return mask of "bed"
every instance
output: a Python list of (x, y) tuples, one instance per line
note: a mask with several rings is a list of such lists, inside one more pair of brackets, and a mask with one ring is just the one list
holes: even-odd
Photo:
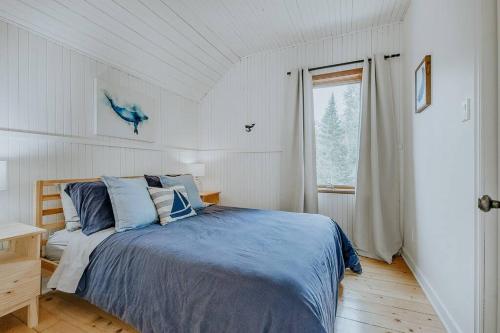
[(59, 262), (61, 258), (63, 253), (67, 247), (70, 242), (77, 236), (80, 231), (71, 232), (65, 229), (61, 229), (51, 234), (47, 241), (45, 245), (44, 258), (52, 262), (57, 263)]
[[(338, 286), (347, 267), (357, 272), (361, 271), (359, 260), (349, 241), (335, 222), (325, 216), (216, 206), (210, 206), (199, 211), (198, 215), (163, 226), (156, 224), (144, 228), (117, 233), (110, 230), (87, 237), (83, 235), (69, 243), (61, 259), (61, 266), (56, 270), (54, 280), (61, 280), (70, 265), (74, 265), (78, 256), (87, 257), (87, 262), (79, 265), (82, 274), (68, 274), (71, 284), (64, 281), (58, 289), (75, 293), (104, 310), (115, 315), (144, 332), (333, 332), (338, 294)], [(42, 217), (55, 214), (58, 208), (44, 208), (43, 202), (57, 199), (57, 194), (45, 194), (44, 189), (59, 184), (83, 180), (37, 181), (37, 225), (52, 230), (54, 225), (61, 222), (45, 223)], [(44, 267), (54, 269), (59, 266), (56, 262), (44, 258)]]

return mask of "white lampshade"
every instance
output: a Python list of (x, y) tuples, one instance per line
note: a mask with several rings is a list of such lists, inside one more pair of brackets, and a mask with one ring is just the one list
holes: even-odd
[(0, 191), (4, 191), (7, 190), (7, 184), (8, 180), (7, 177), (7, 161), (0, 161)]
[(195, 177), (201, 177), (205, 176), (205, 164), (201, 163), (193, 163), (188, 165), (188, 171)]

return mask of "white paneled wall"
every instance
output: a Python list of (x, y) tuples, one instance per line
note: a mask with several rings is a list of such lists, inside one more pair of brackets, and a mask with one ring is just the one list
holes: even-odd
[(348, 236), (351, 240), (353, 234), (355, 199), (355, 195), (353, 194), (320, 193), (318, 195), (318, 204), (320, 213), (330, 217), (339, 224), (342, 229)]
[[(392, 54), (400, 52), (400, 24), (397, 23), (301, 45), (257, 54), (244, 58), (229, 71), (219, 83), (202, 99), (200, 109), (200, 147), (204, 152), (201, 157), (207, 165), (208, 175), (204, 179), (205, 188), (222, 190), (222, 203), (250, 207), (279, 209), (279, 181), (281, 146), (281, 119), (286, 116), (285, 106), (287, 77), (286, 72), (302, 67), (313, 67), (361, 59), (376, 53)], [(353, 196), (322, 194), (320, 198), (320, 208), (321, 212), (334, 218), (341, 224), (352, 230)], [(400, 111), (400, 58), (390, 59), (395, 93), (396, 110)], [(243, 126), (248, 123), (256, 123), (252, 132), (246, 133)]]
[[(245, 58), (233, 67), (201, 101), (200, 124), (200, 148), (212, 150), (265, 151), (275, 151), (281, 149), (280, 137), (281, 121), (285, 110), (287, 77), (285, 72), (302, 67), (313, 67), (354, 60), (362, 59), (376, 53), (392, 54), (400, 52), (400, 24), (394, 24), (346, 35), (336, 38), (331, 38), (293, 47), (260, 53)], [(391, 61), (395, 82), (397, 108), (399, 109), (399, 87), (400, 59), (394, 57)], [(244, 123), (256, 122), (254, 130), (250, 133), (244, 132)]]
[(221, 191), (221, 200), (223, 204), (233, 206), (268, 209), (276, 209), (279, 204), (279, 193), (280, 184), (279, 169), (280, 155), (269, 153), (249, 153), (214, 151), (200, 152), (200, 158), (208, 165), (206, 177), (203, 177), (202, 188), (207, 190), (216, 189)]
[[(33, 199), (33, 184), (36, 179), (89, 177), (103, 175), (139, 175), (145, 173), (176, 172), (182, 171), (183, 165), (196, 160), (196, 149), (198, 145), (198, 103), (179, 96), (77, 52), (14, 26), (0, 21), (0, 160), (8, 160), (9, 179), (8, 191), (0, 192), (0, 223), (12, 221), (32, 223)], [(93, 80), (97, 77), (132, 88), (159, 99), (156, 142), (151, 144), (127, 140), (99, 137), (94, 134)]]
[[(222, 203), (235, 206), (278, 209), (280, 192), (281, 120), (285, 115), (286, 72), (295, 68), (324, 65), (363, 58), (375, 52), (392, 53), (399, 52), (399, 23), (291, 47), (257, 54), (245, 58), (232, 67), (199, 104), (58, 44), (15, 26), (0, 21), (0, 160), (7, 159), (9, 163), (9, 191), (0, 192), (0, 207), (6, 207), (0, 214), (0, 223), (10, 221), (32, 222), (33, 181), (42, 178), (87, 177), (105, 174), (120, 175), (182, 171), (184, 163), (200, 160), (207, 164), (207, 175), (203, 179), (203, 188), (222, 190)], [(156, 140), (154, 144), (94, 136), (93, 81), (97, 77), (153, 95), (160, 102), (157, 123)], [(344, 197), (326, 194), (320, 198), (321, 212), (334, 218), (350, 232), (352, 202)], [(399, 59), (392, 59), (397, 101), (399, 110)], [(256, 122), (256, 126), (250, 134), (244, 131), (244, 124)], [(344, 205), (342, 200), (348, 200), (350, 204)]]

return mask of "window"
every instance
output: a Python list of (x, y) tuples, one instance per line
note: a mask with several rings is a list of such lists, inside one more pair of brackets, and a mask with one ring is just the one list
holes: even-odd
[(331, 191), (347, 193), (353, 193), (356, 181), (359, 141), (360, 111), (361, 69), (350, 70), (313, 76), (314, 87), (313, 91), (315, 120), (317, 173), (317, 182), (320, 191)]

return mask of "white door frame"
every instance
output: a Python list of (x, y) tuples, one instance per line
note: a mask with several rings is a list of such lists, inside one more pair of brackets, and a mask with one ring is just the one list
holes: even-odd
[[(495, 199), (499, 199), (498, 150), (499, 146), (498, 139), (498, 95), (500, 91), (498, 87), (498, 50), (497, 9), (500, 0), (479, 0), (476, 4), (476, 11), (474, 17), (475, 57), (474, 108), (475, 119), (475, 162), (474, 166), (475, 174), (475, 199), (484, 194), (488, 194)], [(498, 288), (498, 213), (495, 209), (485, 214), (475, 207), (474, 236), (474, 278), (475, 298), (474, 303), (475, 333), (500, 332), (500, 326), (497, 319), (499, 314), (497, 294)]]

